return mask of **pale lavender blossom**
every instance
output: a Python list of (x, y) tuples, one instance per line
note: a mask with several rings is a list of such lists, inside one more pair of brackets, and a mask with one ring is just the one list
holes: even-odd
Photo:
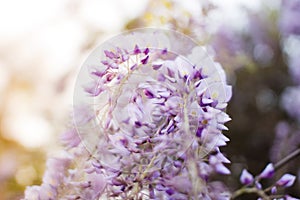
[(284, 174), (276, 183), (277, 186), (284, 187), (289, 187), (293, 185), (296, 179), (296, 176), (289, 174)]
[(299, 85), (300, 83), (300, 58), (298, 54), (297, 56), (293, 56), (289, 57), (289, 72), (292, 78), (297, 85)]
[(80, 144), (81, 140), (75, 128), (67, 130), (64, 134), (62, 134), (60, 139), (61, 139), (62, 144), (68, 148), (72, 148), (76, 147)]
[(267, 185), (261, 183), (262, 179), (270, 179), (274, 176), (275, 172), (275, 168), (273, 164), (269, 163), (261, 173), (255, 177), (251, 174), (245, 169), (242, 172), (240, 177), (240, 181), (244, 186), (240, 189), (236, 191), (232, 194), (232, 199), (234, 199), (239, 196), (243, 194), (249, 193), (253, 193), (260, 197), (257, 199), (288, 199), (289, 195), (280, 194), (278, 188), (283, 187), (291, 187), (294, 183), (296, 179), (296, 176), (289, 174), (284, 174), (281, 178), (271, 185), (269, 186), (265, 186)]
[(294, 34), (295, 35), (299, 35), (300, 33), (300, 24), (299, 20), (300, 14), (299, 9), (300, 11), (300, 1), (298, 0), (283, 0), (282, 5), (281, 17), (280, 20), (279, 25), (282, 32), (286, 35)]
[(286, 88), (282, 95), (281, 106), (282, 104), (282, 106), (290, 116), (300, 121), (300, 110), (298, 109), (300, 105), (300, 86), (293, 86), (295, 87), (290, 87)]
[(272, 187), (270, 192), (272, 193), (270, 194), (276, 194), (277, 192), (277, 188), (278, 187), (274, 186)]
[(259, 175), (260, 178), (272, 178), (275, 172), (274, 165), (271, 163), (269, 163), (265, 168)]
[(283, 46), (285, 50), (288, 55), (288, 65), (291, 76), (295, 81), (296, 84), (300, 84), (299, 58), (299, 53), (300, 53), (297, 47), (299, 44), (300, 27), (300, 23), (298, 19), (300, 16), (299, 7), (300, 9), (300, 1), (298, 0), (283, 0), (282, 3), (280, 16), (279, 23), (279, 27), (283, 37)]
[(254, 179), (253, 175), (249, 173), (246, 169), (243, 169), (242, 173), (240, 177), (240, 181), (243, 185), (247, 185), (253, 183)]

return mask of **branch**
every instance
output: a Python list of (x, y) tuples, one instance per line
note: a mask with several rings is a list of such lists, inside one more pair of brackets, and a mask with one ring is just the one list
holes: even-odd
[(286, 164), (300, 155), (300, 148), (298, 148), (295, 150), (290, 154), (285, 157), (274, 165), (274, 167), (275, 171), (276, 171), (282, 167)]

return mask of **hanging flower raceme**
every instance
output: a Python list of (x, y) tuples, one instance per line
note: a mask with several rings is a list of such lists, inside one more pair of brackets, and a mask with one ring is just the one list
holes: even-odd
[[(198, 46), (188, 38), (176, 32), (149, 29), (136, 32), (124, 34), (108, 41), (98, 48), (88, 59), (79, 76), (75, 93), (75, 106), (81, 106), (75, 112), (75, 124), (82, 142), (90, 153), (83, 171), (87, 173), (95, 173), (104, 177), (105, 187), (97, 197), (105, 199), (210, 199), (217, 196), (227, 199), (229, 194), (222, 184), (209, 181), (209, 176), (214, 172), (229, 175), (230, 171), (223, 165), (230, 162), (222, 153), (219, 147), (226, 145), (228, 139), (221, 132), (228, 129), (223, 125), (231, 118), (224, 112), (231, 95), (231, 87), (226, 84), (224, 70), (208, 56), (204, 48)], [(64, 137), (71, 143), (66, 146), (76, 148), (77, 140), (71, 141), (68, 137)]]

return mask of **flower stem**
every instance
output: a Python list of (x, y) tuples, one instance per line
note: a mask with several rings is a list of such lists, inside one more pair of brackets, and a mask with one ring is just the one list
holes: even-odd
[[(271, 199), (271, 198), (267, 196), (265, 192), (267, 192), (272, 188), (270, 187), (264, 190), (259, 190), (254, 186), (252, 187), (243, 187), (237, 190), (232, 194), (231, 199), (234, 199), (243, 194), (248, 193), (254, 193), (261, 197), (265, 200)], [(300, 147), (298, 148), (288, 155), (281, 160), (277, 162), (274, 166), (275, 171), (276, 171), (292, 160), (296, 158), (300, 155)], [(260, 177), (256, 175), (254, 183), (260, 180)]]
[(264, 193), (265, 192), (254, 187), (248, 188), (242, 187), (244, 188), (238, 189), (240, 190), (235, 191), (231, 197), (231, 200), (236, 199), (237, 197), (242, 195), (243, 194), (249, 193), (248, 194), (252, 193), (256, 194), (260, 197), (264, 199), (262, 200), (270, 200), (270, 198)]
[(289, 162), (294, 159), (300, 155), (300, 148), (298, 148), (291, 153), (275, 164), (274, 167), (275, 171), (279, 169)]

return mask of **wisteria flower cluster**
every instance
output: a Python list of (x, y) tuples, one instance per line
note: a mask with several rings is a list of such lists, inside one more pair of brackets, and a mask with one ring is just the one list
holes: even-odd
[(277, 166), (275, 166), (271, 163), (269, 163), (262, 172), (258, 175), (254, 177), (251, 173), (244, 169), (243, 170), (240, 177), (240, 182), (245, 186), (235, 192), (232, 196), (233, 199), (243, 194), (252, 193), (253, 193), (260, 197), (258, 199), (263, 200), (261, 199), (269, 200), (273, 199), (292, 200), (296, 200), (296, 198), (290, 196), (285, 194), (279, 194), (279, 189), (284, 188), (291, 187), (294, 183), (297, 177), (291, 174), (285, 174), (273, 184), (270, 186), (265, 187), (260, 183), (264, 179), (269, 179), (273, 178)]
[[(134, 44), (129, 42), (124, 46), (111, 45), (110, 48), (101, 48), (99, 57), (103, 58), (95, 65), (86, 66), (89, 73), (90, 80), (88, 84), (83, 85), (86, 96), (90, 104), (75, 109), (75, 128), (64, 134), (62, 140), (67, 148), (64, 158), (49, 160), (42, 186), (34, 186), (27, 189), (24, 199), (179, 199), (229, 199), (230, 193), (221, 182), (209, 180), (212, 173), (229, 174), (230, 172), (224, 164), (230, 162), (219, 149), (229, 140), (221, 131), (228, 130), (224, 124), (231, 119), (224, 111), (231, 96), (231, 87), (226, 84), (225, 73), (219, 64), (213, 62), (212, 58), (207, 55), (205, 49), (190, 41), (186, 46), (186, 50), (175, 50), (184, 47), (181, 41), (170, 41), (170, 38), (178, 38), (182, 37), (179, 33), (151, 30), (149, 32), (129, 36), (133, 38), (139, 36), (145, 41), (154, 40), (146, 43), (138, 42)], [(185, 55), (180, 53), (186, 51)]]

